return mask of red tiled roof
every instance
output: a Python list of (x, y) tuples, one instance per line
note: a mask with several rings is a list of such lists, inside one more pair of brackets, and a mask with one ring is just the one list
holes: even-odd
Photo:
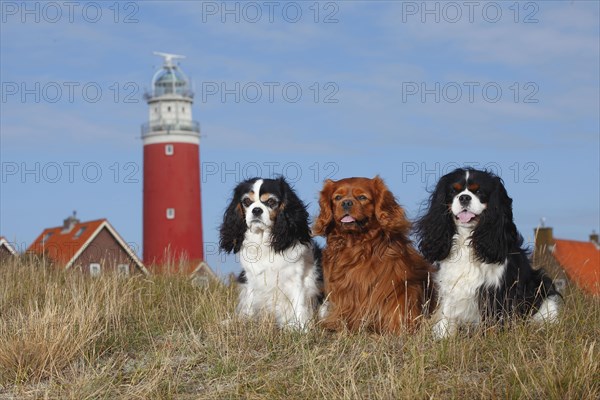
[(600, 251), (594, 243), (569, 240), (555, 239), (553, 253), (555, 258), (565, 271), (569, 278), (575, 282), (582, 289), (592, 294), (600, 295)]
[[(93, 236), (103, 223), (107, 221), (106, 219), (83, 222), (74, 224), (73, 228), (64, 233), (62, 226), (45, 229), (30, 246), (26, 252), (32, 252), (47, 257), (64, 266), (68, 264), (73, 258)], [(78, 235), (81, 229), (85, 229)]]

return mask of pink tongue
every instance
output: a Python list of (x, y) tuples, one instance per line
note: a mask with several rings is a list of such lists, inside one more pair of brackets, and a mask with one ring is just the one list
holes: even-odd
[(349, 215), (346, 216), (341, 219), (342, 224), (343, 223), (348, 223), (355, 222), (355, 219)]
[(467, 223), (473, 219), (474, 217), (475, 219), (475, 214), (472, 213), (468, 211), (461, 211), (457, 216), (462, 223)]

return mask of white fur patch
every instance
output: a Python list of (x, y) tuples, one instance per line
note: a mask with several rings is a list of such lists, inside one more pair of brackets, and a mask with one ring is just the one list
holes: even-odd
[(544, 300), (537, 312), (531, 318), (534, 322), (539, 323), (554, 323), (558, 322), (558, 319), (560, 307), (560, 303), (559, 296), (550, 296)]
[(240, 255), (242, 268), (246, 271), (247, 282), (243, 284), (239, 295), (238, 314), (245, 316), (252, 317), (264, 312), (274, 315), (279, 326), (305, 330), (313, 316), (316, 305), (316, 300), (320, 292), (317, 282), (317, 272), (312, 245), (303, 245), (299, 244), (288, 249), (281, 253), (276, 253), (272, 248), (270, 242), (270, 227), (263, 230), (247, 230)]
[(434, 279), (438, 289), (438, 308), (434, 316), (435, 323), (433, 329), (433, 333), (436, 338), (442, 338), (453, 335), (461, 324), (480, 324), (481, 318), (478, 301), (478, 292), (481, 287), (500, 287), (506, 270), (506, 264), (488, 264), (478, 261), (470, 244), (471, 230), (458, 226), (458, 232), (454, 237), (454, 243), (448, 257), (439, 263), (440, 268)]

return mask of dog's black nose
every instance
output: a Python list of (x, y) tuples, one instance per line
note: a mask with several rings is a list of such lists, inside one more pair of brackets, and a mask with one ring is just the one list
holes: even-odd
[(263, 209), (258, 207), (256, 207), (252, 209), (252, 214), (255, 216), (259, 216), (263, 213)]
[(465, 205), (469, 204), (469, 203), (472, 199), (473, 198), (469, 195), (463, 195), (459, 196), (459, 201), (461, 205)]
[(346, 210), (347, 210), (353, 206), (353, 204), (352, 200), (344, 200), (342, 203), (342, 207)]

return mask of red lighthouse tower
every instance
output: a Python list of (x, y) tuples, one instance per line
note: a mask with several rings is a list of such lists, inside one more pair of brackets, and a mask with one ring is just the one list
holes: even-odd
[(192, 119), (193, 94), (190, 86), (190, 82), (178, 66), (173, 63), (173, 59), (185, 57), (171, 54), (154, 53), (164, 58), (164, 65), (153, 77), (152, 90), (145, 95), (149, 108), (149, 122), (142, 125), (142, 136), (144, 149), (143, 160), (143, 257), (144, 263), (156, 271), (171, 270), (189, 272), (204, 258), (203, 251), (199, 154), (200, 134), (199, 124)]

